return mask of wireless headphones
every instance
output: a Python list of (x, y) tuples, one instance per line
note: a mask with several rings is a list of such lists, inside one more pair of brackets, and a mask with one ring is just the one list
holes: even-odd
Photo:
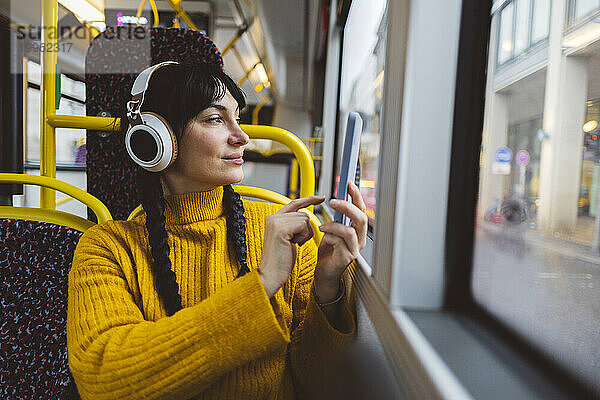
[(178, 149), (177, 140), (173, 131), (165, 119), (156, 113), (148, 112), (141, 112), (145, 94), (151, 77), (155, 71), (166, 65), (179, 63), (173, 61), (166, 61), (150, 67), (141, 72), (135, 80), (131, 91), (132, 99), (127, 104), (127, 117), (130, 124), (125, 136), (125, 144), (128, 154), (136, 164), (151, 172), (159, 172), (165, 169), (173, 163), (177, 157)]

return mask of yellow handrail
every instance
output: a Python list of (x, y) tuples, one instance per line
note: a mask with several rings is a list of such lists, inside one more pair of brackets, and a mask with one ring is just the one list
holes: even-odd
[(95, 223), (76, 215), (56, 210), (25, 207), (0, 206), (0, 217), (43, 222), (64, 226), (83, 232), (95, 225)]
[[(48, 177), (24, 174), (0, 173), (0, 183), (16, 183), (31, 184), (60, 191), (68, 195), (68, 199), (73, 198), (78, 200), (87, 206), (91, 208), (96, 215), (99, 222), (104, 222), (113, 219), (106, 206), (99, 200), (85, 191), (67, 183)], [(54, 209), (42, 208), (22, 207), (0, 206), (0, 217), (5, 218), (12, 218), (45, 222), (66, 226), (83, 232), (95, 224), (95, 223), (79, 216), (60, 211)]]
[[(271, 126), (242, 124), (241, 127), (252, 139), (267, 139), (279, 142), (287, 146), (297, 159), (300, 167), (300, 197), (310, 196), (314, 194), (315, 186), (314, 166), (311, 154), (305, 144), (296, 136), (290, 132), (281, 128)], [(120, 121), (118, 118), (106, 117), (98, 117), (58, 115), (53, 115), (48, 118), (48, 123), (57, 128), (73, 128), (88, 129), (106, 131), (120, 130)]]
[[(261, 188), (241, 185), (232, 185), (235, 191), (242, 196), (257, 198), (279, 204), (286, 204), (290, 202), (290, 199), (276, 192)], [(317, 217), (310, 211), (306, 209), (299, 210), (306, 213), (309, 215), (311, 225), (313, 232), (313, 237), (317, 245), (318, 246), (324, 234), (318, 229), (321, 223)], [(143, 214), (144, 212), (142, 205), (138, 205), (126, 219), (131, 220)]]
[[(40, 125), (41, 141), (40, 146), (41, 150), (40, 159), (40, 175), (52, 178), (56, 177), (56, 157), (55, 128), (47, 122), (52, 116), (56, 114), (55, 104), (57, 52), (49, 51), (43, 51), (40, 58), (42, 74), (41, 79), (40, 108), (41, 112), (40, 121)], [(42, 48), (49, 49), (56, 48), (57, 44), (58, 18), (58, 2), (55, 0), (42, 0), (41, 11), (41, 26), (44, 27), (41, 38)], [(43, 187), (40, 190), (40, 208), (55, 209), (55, 192)]]

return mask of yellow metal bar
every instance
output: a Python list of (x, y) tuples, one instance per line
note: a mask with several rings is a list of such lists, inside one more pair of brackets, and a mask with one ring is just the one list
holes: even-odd
[[(55, 101), (57, 52), (51, 51), (41, 51), (41, 68), (42, 72), (41, 81), (40, 106), (41, 114), (40, 123), (41, 143), (40, 166), (40, 175), (52, 178), (56, 177), (56, 154), (55, 131), (54, 127), (47, 123), (47, 119), (56, 113), (55, 106)], [(57, 29), (58, 2), (55, 0), (41, 0), (41, 27), (42, 25), (41, 46), (42, 49), (49, 49), (56, 48), (58, 28)], [(47, 188), (41, 188), (40, 193), (40, 208), (55, 209), (55, 195), (54, 191)]]
[(136, 17), (138, 22), (137, 21), (137, 26), (139, 26), (139, 18), (140, 18), (144, 7), (147, 0), (141, 0), (136, 13)]
[(238, 62), (244, 71), (246, 71), (246, 67), (243, 59), (240, 54), (235, 45), (233, 46), (232, 46), (231, 50), (235, 56)]
[(291, 164), (290, 177), (290, 191), (291, 195), (290, 198), (293, 199), (297, 198), (298, 184), (298, 163), (296, 159), (293, 159)]
[(290, 132), (280, 128), (270, 126), (258, 125), (247, 125), (244, 124), (240, 126), (252, 139), (267, 139), (279, 142), (287, 146), (294, 154), (300, 166), (300, 197), (304, 197), (314, 195), (315, 185), (314, 166), (312, 158), (305, 144), (296, 136)]
[(257, 61), (251, 68), (245, 72), (244, 76), (237, 81), (237, 85), (240, 86), (244, 83), (246, 79), (248, 79), (250, 73), (256, 68), (259, 63)]
[(269, 97), (263, 97), (260, 102), (256, 105), (252, 113), (252, 124), (254, 125), (258, 125), (259, 121), (259, 112), (263, 107), (269, 100)]
[(84, 232), (96, 223), (73, 214), (51, 209), (42, 209), (27, 207), (20, 207), (0, 206), (0, 216), (3, 218), (10, 218), (43, 222), (45, 222), (69, 227), (79, 231)]
[(48, 117), (48, 123), (55, 128), (68, 128), (85, 129), (105, 131), (120, 131), (120, 118), (104, 117), (82, 116), (60, 115), (56, 114)]
[(151, 7), (153, 14), (153, 19), (154, 19), (153, 23), (153, 27), (157, 27), (159, 24), (159, 15), (155, 1), (156, 0), (149, 0), (151, 5)]
[[(290, 202), (290, 199), (278, 193), (266, 189), (255, 187), (239, 185), (232, 185), (235, 191), (242, 196), (255, 198), (264, 200), (279, 204), (286, 204)], [(313, 237), (318, 247), (323, 234), (318, 228), (321, 224), (318, 218), (308, 209), (301, 209), (300, 211), (307, 213), (309, 216), (311, 225), (313, 232)], [(139, 204), (131, 213), (127, 219), (131, 220), (143, 214), (144, 212), (143, 207)]]
[[(315, 186), (314, 167), (312, 157), (307, 147), (299, 138), (288, 131), (277, 127), (260, 125), (250, 125), (242, 124), (241, 127), (252, 139), (267, 139), (279, 142), (287, 146), (294, 154), (300, 166), (300, 196), (303, 197), (313, 195)], [(88, 117), (59, 115), (55, 115), (49, 118), (49, 123), (56, 127), (88, 129), (96, 130), (111, 131), (120, 129), (120, 121), (118, 118), (104, 117)]]
[(66, 202), (70, 200), (73, 200), (73, 198), (69, 196), (67, 196), (65, 197), (60, 200), (56, 201), (56, 204), (57, 206)]
[(17, 183), (30, 184), (53, 189), (61, 192), (78, 200), (90, 208), (96, 215), (99, 222), (104, 222), (113, 219), (107, 207), (98, 199), (83, 190), (65, 182), (52, 178), (48, 177), (24, 174), (0, 173), (0, 183)]
[(245, 31), (246, 30), (239, 29), (236, 33), (236, 34), (225, 47), (222, 51), (221, 54), (223, 56), (231, 49), (233, 48), (235, 44), (241, 37)]
[(181, 1), (173, 0), (167, 0), (167, 1), (176, 13), (176, 17), (180, 17), (188, 26), (190, 29), (198, 31), (198, 29), (192, 21), (189, 16), (181, 6), (179, 3)]
[(92, 37), (93, 38), (94, 38), (100, 34), (101, 32), (96, 28), (94, 26), (90, 24), (86, 24), (86, 27), (90, 33)]

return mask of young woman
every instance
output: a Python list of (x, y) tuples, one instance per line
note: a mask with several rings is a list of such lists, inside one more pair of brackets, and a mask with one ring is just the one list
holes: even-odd
[(242, 200), (229, 186), (243, 179), (241, 156), (250, 139), (239, 127), (238, 116), (245, 103), (241, 90), (218, 66), (173, 64), (159, 68), (151, 77), (142, 110), (156, 113), (170, 125), (177, 140), (178, 154), (173, 164), (160, 173), (141, 171), (140, 182), (145, 214), (131, 221), (110, 221), (90, 228), (78, 243), (69, 277), (69, 295), (67, 332), (70, 367), (82, 399), (278, 399), (313, 398), (317, 384), (329, 373), (327, 361), (353, 338), (356, 328), (354, 306), (341, 275), (365, 245), (367, 226), (364, 203), (356, 185), (349, 188), (354, 202), (332, 201), (330, 206), (351, 218), (352, 227), (330, 222), (320, 228), (325, 234), (317, 250), (307, 216), (299, 209), (324, 202), (324, 197), (314, 196), (294, 200), (286, 206)]

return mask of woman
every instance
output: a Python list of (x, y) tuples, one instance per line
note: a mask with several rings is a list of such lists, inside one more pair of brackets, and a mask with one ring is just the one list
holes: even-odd
[(352, 228), (329, 222), (320, 228), (325, 234), (317, 251), (306, 214), (297, 210), (324, 202), (324, 197), (314, 196), (294, 200), (286, 206), (242, 200), (229, 186), (244, 179), (240, 159), (249, 137), (239, 128), (238, 116), (245, 103), (241, 90), (218, 66), (206, 64), (163, 66), (152, 75), (141, 111), (152, 111), (166, 120), (177, 138), (179, 152), (174, 163), (160, 173), (142, 172), (140, 180), (145, 214), (131, 221), (110, 221), (93, 227), (83, 235), (77, 247), (69, 277), (69, 297), (67, 330), (69, 365), (83, 399), (135, 399), (139, 398), (176, 399), (287, 399), (312, 397), (319, 378), (327, 374), (325, 360), (338, 352), (355, 334), (355, 315), (341, 275), (365, 245), (367, 225), (364, 203), (356, 186), (349, 187), (354, 204), (341, 200), (330, 205), (353, 220)]

